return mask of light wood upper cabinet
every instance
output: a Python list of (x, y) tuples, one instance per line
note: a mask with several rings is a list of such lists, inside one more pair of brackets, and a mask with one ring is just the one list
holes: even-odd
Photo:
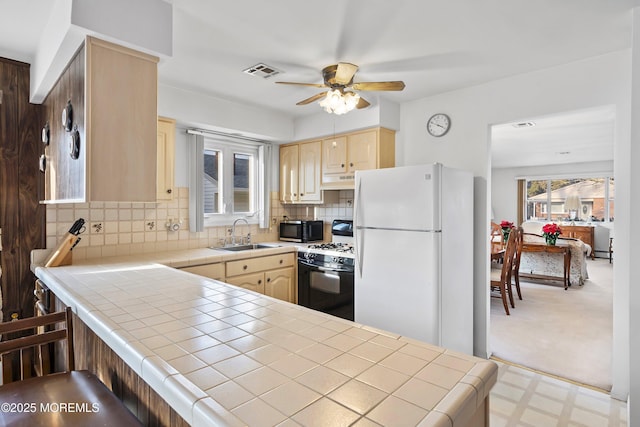
[(391, 167), (395, 166), (395, 132), (384, 128), (376, 128), (327, 138), (322, 141), (322, 189), (330, 189), (353, 188), (355, 175), (355, 171)]
[(299, 153), (299, 149), (298, 145), (280, 146), (280, 200), (285, 203), (289, 203), (298, 201), (298, 175)]
[(320, 188), (321, 178), (321, 166), (322, 148), (320, 140), (280, 146), (280, 200), (284, 203), (322, 203), (322, 192)]
[[(157, 136), (157, 66), (158, 58), (91, 37), (87, 37), (85, 44), (78, 52), (45, 100), (44, 105), (50, 128), (50, 144), (45, 150), (47, 165), (45, 173), (45, 202), (129, 201), (156, 202)], [(73, 110), (71, 118), (72, 128), (78, 129), (79, 151), (77, 158), (72, 158), (70, 149), (74, 132), (65, 130), (61, 123), (62, 112), (70, 100)]]
[(338, 137), (323, 140), (322, 145), (322, 156), (323, 160), (322, 165), (322, 171), (323, 175), (342, 174), (347, 172), (347, 136), (340, 136)]
[(172, 200), (174, 196), (174, 181), (175, 159), (175, 120), (167, 118), (158, 117), (157, 138), (157, 200)]
[(348, 136), (347, 152), (348, 168), (348, 172), (354, 172), (357, 170), (377, 169), (378, 155), (377, 149), (378, 143), (376, 131), (368, 131), (354, 134)]
[(316, 141), (312, 142), (304, 143), (299, 144), (299, 170), (298, 174), (299, 178), (299, 202), (315, 202), (322, 201), (322, 194), (320, 189), (321, 179), (321, 153), (322, 155), (321, 141)]

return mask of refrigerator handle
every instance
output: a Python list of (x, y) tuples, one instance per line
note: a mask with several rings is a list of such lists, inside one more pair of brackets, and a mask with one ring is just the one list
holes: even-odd
[[(359, 277), (362, 278), (363, 264), (363, 248), (364, 232), (364, 228), (360, 228), (359, 224), (362, 224), (361, 217), (361, 212), (362, 208), (361, 201), (361, 180), (356, 177), (357, 180), (356, 185), (355, 210), (355, 234), (354, 232), (355, 240), (355, 252), (357, 268), (359, 273)], [(362, 236), (359, 234), (362, 233)]]

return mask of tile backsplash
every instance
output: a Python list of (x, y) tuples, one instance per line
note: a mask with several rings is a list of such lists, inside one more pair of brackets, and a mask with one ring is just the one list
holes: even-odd
[[(76, 219), (85, 218), (86, 228), (77, 247), (73, 251), (73, 257), (77, 260), (107, 256), (124, 255), (206, 247), (219, 244), (220, 239), (226, 237), (231, 224), (217, 227), (206, 227), (203, 232), (194, 233), (189, 231), (189, 205), (188, 188), (177, 188), (176, 195), (172, 201), (150, 203), (100, 202), (48, 205), (46, 212), (47, 221), (46, 232), (47, 248), (54, 248)], [(349, 219), (353, 217), (353, 190), (334, 190), (325, 192), (325, 205), (287, 205), (279, 203), (277, 191), (271, 193), (271, 218), (277, 221), (268, 229), (260, 229), (254, 223), (250, 228), (253, 242), (278, 241), (278, 224), (285, 216), (291, 219), (322, 219), (325, 223), (325, 240), (331, 240), (330, 223), (334, 218)], [(166, 224), (170, 218), (175, 222), (182, 221), (179, 231), (168, 231)]]

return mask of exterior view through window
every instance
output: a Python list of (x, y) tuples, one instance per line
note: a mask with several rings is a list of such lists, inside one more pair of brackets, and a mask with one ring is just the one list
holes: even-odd
[(614, 205), (615, 187), (613, 178), (606, 177), (602, 178), (551, 179), (543, 180), (527, 180), (526, 219), (532, 220), (591, 222), (612, 222), (614, 218)]
[(250, 214), (255, 210), (256, 202), (256, 167), (257, 149), (229, 144), (215, 143), (206, 142), (204, 152), (204, 164), (203, 187), (204, 200), (203, 207), (205, 216), (224, 215)]

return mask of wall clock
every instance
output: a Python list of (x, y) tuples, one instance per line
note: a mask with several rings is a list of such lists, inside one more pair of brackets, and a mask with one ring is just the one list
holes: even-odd
[(430, 117), (427, 124), (427, 129), (430, 134), (435, 137), (440, 137), (446, 134), (449, 130), (451, 125), (451, 121), (448, 115), (441, 113), (437, 113)]

